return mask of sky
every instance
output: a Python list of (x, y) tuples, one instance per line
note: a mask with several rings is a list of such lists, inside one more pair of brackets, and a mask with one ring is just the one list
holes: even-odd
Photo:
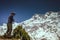
[(60, 11), (60, 0), (0, 0), (0, 24), (7, 23), (8, 17), (9, 16), (11, 12), (15, 12), (15, 14), (16, 14), (14, 18), (15, 20), (15, 22), (21, 22), (26, 20), (30, 18), (35, 14), (37, 13), (42, 14), (43, 14), (49, 11)]

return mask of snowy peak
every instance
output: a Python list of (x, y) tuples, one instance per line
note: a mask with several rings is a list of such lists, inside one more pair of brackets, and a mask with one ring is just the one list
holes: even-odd
[(58, 14), (60, 13), (56, 12), (47, 12), (46, 14), (42, 16), (41, 14), (36, 14), (33, 16), (31, 16), (33, 17), (23, 22), (23, 24), (27, 24), (31, 23), (29, 24), (34, 23), (42, 23), (40, 22), (44, 23), (43, 22), (51, 21), (54, 20), (52, 21), (59, 19), (58, 17), (60, 16)]
[[(60, 32), (60, 28), (59, 27), (60, 27), (59, 24), (60, 24), (60, 21), (59, 21), (59, 15), (58, 14), (59, 14), (59, 12), (47, 12), (44, 16), (41, 16), (41, 14), (36, 14), (31, 18), (23, 22), (23, 24), (22, 24), (25, 29), (29, 34), (31, 36), (32, 40), (41, 40), (41, 37), (43, 39), (43, 38), (46, 38), (47, 40), (59, 40), (57, 35), (59, 35), (60, 36), (59, 32)], [(47, 35), (49, 35), (48, 37)], [(58, 29), (59, 28), (59, 29)], [(51, 35), (51, 36), (50, 36)], [(53, 36), (52, 35), (53, 35)], [(44, 37), (43, 37), (44, 36)]]
[(32, 15), (32, 19), (36, 20), (43, 19), (51, 19), (60, 17), (60, 12), (56, 12), (48, 11), (50, 12), (46, 12), (45, 15), (39, 14), (35, 14), (33, 17)]
[(55, 17), (53, 18), (58, 17), (59, 12), (58, 14), (58, 12), (54, 12), (50, 11), (51, 12), (48, 12), (44, 15), (47, 17)]
[(41, 17), (41, 15), (40, 14), (36, 14), (31, 17), (35, 20), (42, 18)]

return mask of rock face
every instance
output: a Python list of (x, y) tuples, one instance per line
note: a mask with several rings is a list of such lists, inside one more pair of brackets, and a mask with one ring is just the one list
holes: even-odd
[(48, 11), (45, 15), (41, 16), (41, 14), (36, 14), (31, 18), (21, 23), (22, 24), (24, 29), (28, 32), (31, 38), (31, 40), (59, 40), (60, 34), (60, 16), (59, 12), (55, 12), (50, 11), (49, 13)]
[[(14, 23), (13, 29), (15, 29), (17, 25), (22, 25), (23, 27), (26, 31), (27, 33), (28, 31), (28, 33), (31, 38), (31, 40), (60, 40), (59, 38), (60, 36), (60, 13), (59, 15), (60, 12), (53, 12), (52, 11), (45, 13), (45, 15), (37, 14), (36, 14), (33, 16), (31, 16), (33, 17), (29, 19), (20, 23)], [(5, 29), (3, 25), (3, 27), (4, 28), (0, 30), (2, 30), (5, 31), (3, 29), (4, 29)], [(2, 33), (3, 33), (3, 32), (2, 31)], [(13, 32), (12, 31), (12, 33), (13, 33)]]

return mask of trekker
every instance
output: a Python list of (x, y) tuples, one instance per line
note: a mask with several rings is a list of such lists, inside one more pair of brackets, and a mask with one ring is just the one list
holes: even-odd
[(9, 17), (8, 18), (7, 29), (6, 34), (4, 34), (8, 37), (12, 36), (11, 35), (12, 29), (12, 24), (14, 21), (13, 16), (15, 16), (15, 13), (11, 13)]

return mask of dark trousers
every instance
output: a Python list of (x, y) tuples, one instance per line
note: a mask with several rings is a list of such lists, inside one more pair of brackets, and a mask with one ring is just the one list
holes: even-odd
[(12, 28), (12, 23), (7, 23), (7, 29), (6, 34), (7, 36), (11, 36)]

